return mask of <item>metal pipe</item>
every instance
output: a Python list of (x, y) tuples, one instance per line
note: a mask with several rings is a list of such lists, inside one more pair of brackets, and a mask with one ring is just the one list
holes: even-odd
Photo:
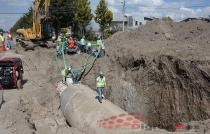
[(58, 82), (56, 85), (56, 90), (60, 91), (61, 109), (67, 121), (71, 126), (76, 128), (81, 131), (84, 132), (92, 134), (109, 134), (130, 133), (139, 132), (142, 130), (140, 126), (144, 125), (147, 126), (143, 123), (142, 123), (139, 117), (132, 115), (134, 114), (129, 114), (120, 108), (109, 101), (107, 100), (103, 100), (103, 102), (99, 103), (96, 97), (98, 94), (92, 90), (88, 87), (81, 84), (75, 84), (73, 85), (71, 84), (67, 86), (62, 83), (63, 82)]

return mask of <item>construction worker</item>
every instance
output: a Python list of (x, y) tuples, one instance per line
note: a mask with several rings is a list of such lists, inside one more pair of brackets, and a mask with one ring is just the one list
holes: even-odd
[(52, 42), (55, 43), (56, 36), (55, 32), (53, 32), (52, 37)]
[(75, 43), (72, 37), (70, 37), (69, 43), (69, 47), (70, 49), (74, 49), (75, 47)]
[(98, 53), (101, 51), (102, 41), (100, 37), (98, 37), (97, 43), (98, 49)]
[(69, 67), (65, 69), (64, 68), (61, 72), (62, 77), (63, 75), (63, 83), (67, 84), (66, 83), (66, 77), (70, 72), (71, 68)]
[(57, 39), (57, 44), (56, 49), (58, 53), (62, 54), (60, 53), (61, 51), (62, 38), (62, 34), (60, 34)]
[(12, 37), (10, 33), (10, 31), (8, 31), (7, 39), (8, 43), (8, 48), (11, 50), (13, 48), (12, 41)]
[(99, 72), (100, 76), (96, 79), (96, 90), (98, 90), (98, 95), (99, 93), (98, 99), (101, 104), (102, 102), (102, 96), (103, 92), (106, 87), (106, 81), (105, 76), (104, 76), (102, 71)]
[(85, 46), (86, 44), (85, 37), (84, 35), (80, 41), (81, 45), (82, 45), (81, 48), (81, 52), (85, 52)]
[(92, 45), (90, 41), (88, 41), (87, 46), (88, 54), (92, 54)]
[(103, 57), (105, 56), (105, 43), (106, 42), (102, 41), (101, 46), (101, 54), (100, 52), (102, 58)]
[(78, 74), (78, 70), (72, 68), (72, 70), (69, 66), (70, 70), (70, 72), (72, 75), (73, 84), (77, 84), (78, 83), (77, 80)]

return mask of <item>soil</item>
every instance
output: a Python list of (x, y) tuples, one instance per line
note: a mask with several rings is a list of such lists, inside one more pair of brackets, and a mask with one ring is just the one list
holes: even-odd
[[(176, 130), (176, 134), (185, 132), (194, 133), (210, 133), (210, 99), (210, 25), (207, 21), (194, 20), (187, 22), (174, 22), (158, 20), (153, 21), (141, 26), (134, 30), (130, 31), (118, 32), (106, 40), (106, 57), (97, 59), (93, 66), (89, 66), (81, 76), (80, 82), (94, 89), (95, 85), (95, 79), (97, 78), (99, 71), (103, 71), (107, 80), (107, 88), (104, 93), (107, 99), (128, 112), (133, 112), (142, 114), (148, 117), (148, 126), (165, 129), (164, 133), (169, 133), (169, 131), (174, 131), (174, 125), (185, 125), (183, 129)], [(60, 109), (59, 93), (56, 92), (54, 85), (57, 81), (62, 79), (54, 58), (55, 53), (55, 49), (51, 49), (36, 47), (34, 51), (25, 51), (20, 47), (16, 47), (19, 56), (24, 60), (24, 82), (23, 89), (0, 90), (1, 95), (0, 112), (0, 134), (10, 133), (25, 134), (31, 133), (42, 134), (54, 133), (65, 134), (73, 133), (77, 134), (82, 133), (75, 128), (70, 127), (66, 122)], [(87, 55), (86, 53), (71, 55), (65, 55), (67, 64), (74, 68), (79, 69), (83, 67)], [(90, 57), (89, 63), (95, 58)], [(4, 56), (12, 52), (8, 51)]]

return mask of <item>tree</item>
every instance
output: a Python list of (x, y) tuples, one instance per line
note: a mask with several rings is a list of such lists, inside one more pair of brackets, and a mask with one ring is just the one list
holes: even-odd
[(86, 34), (84, 32), (86, 26), (90, 24), (90, 22), (94, 16), (93, 15), (91, 12), (90, 2), (87, 0), (78, 0), (77, 3), (77, 10), (75, 14), (75, 22), (77, 22), (79, 26), (80, 25), (82, 28), (82, 35)]
[(76, 6), (77, 0), (51, 0), (50, 5), (50, 16), (52, 20), (53, 24), (53, 26), (56, 30), (58, 34), (59, 33), (61, 28), (62, 28), (66, 27), (71, 26), (74, 28), (72, 29), (76, 29), (74, 21), (74, 15), (76, 11)]
[(163, 17), (162, 20), (165, 21), (174, 21), (169, 17)]
[(108, 4), (104, 1), (106, 0), (100, 0), (100, 1), (95, 11), (96, 16), (94, 18), (95, 22), (99, 24), (101, 32), (102, 32), (102, 36), (104, 34), (104, 30), (109, 26), (109, 24), (113, 19), (113, 13), (109, 10), (108, 10), (107, 6)]

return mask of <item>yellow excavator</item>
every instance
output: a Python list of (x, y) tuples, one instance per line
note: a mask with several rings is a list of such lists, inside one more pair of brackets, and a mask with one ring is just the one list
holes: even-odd
[(25, 50), (34, 49), (34, 47), (39, 46), (44, 46), (49, 48), (51, 47), (55, 47), (55, 46), (52, 41), (52, 26), (51, 21), (49, 16), (49, 12), (50, 0), (35, 0), (35, 2), (33, 14), (33, 28), (25, 28), (19, 29), (16, 31), (19, 36), (17, 37), (20, 44)]

